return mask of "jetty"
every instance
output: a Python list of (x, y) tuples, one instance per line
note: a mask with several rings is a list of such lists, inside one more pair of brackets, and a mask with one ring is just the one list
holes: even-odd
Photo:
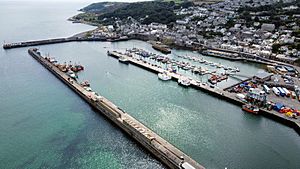
[[(186, 76), (181, 74), (172, 72), (168, 72), (168, 75), (170, 75), (174, 81), (179, 82), (177, 81), (181, 78), (189, 79), (190, 81), (190, 87), (203, 91), (219, 98), (235, 104), (241, 106), (245, 104), (244, 102), (237, 98), (235, 94), (225, 91), (229, 88), (226, 88), (226, 90), (218, 88), (212, 88), (208, 85), (205, 85), (199, 81)], [(160, 73), (166, 72), (166, 70), (161, 67), (154, 64), (152, 64), (141, 59), (135, 58), (127, 54), (123, 54), (119, 52), (115, 51), (108, 51), (107, 53), (108, 55), (117, 59), (121, 58), (125, 59), (131, 64), (157, 74)], [(270, 111), (264, 108), (260, 108), (260, 113), (265, 116), (277, 121), (292, 128), (300, 135), (300, 123), (298, 119), (289, 118), (282, 114), (280, 114), (274, 111)], [(239, 83), (239, 84), (243, 82), (243, 81)]]
[(71, 78), (52, 63), (48, 60), (43, 57), (37, 48), (29, 48), (28, 53), (42, 65), (46, 68), (65, 84), (82, 98), (92, 107), (110, 120), (143, 146), (144, 147), (167, 166), (172, 169), (204, 169), (204, 167), (180, 150), (165, 140), (140, 122), (118, 107), (110, 101), (104, 97), (95, 94), (94, 92), (88, 91), (83, 87), (75, 80)]

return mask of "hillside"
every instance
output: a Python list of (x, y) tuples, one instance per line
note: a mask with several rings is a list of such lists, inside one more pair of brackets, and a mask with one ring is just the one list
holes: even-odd
[(184, 7), (193, 5), (193, 2), (185, 2), (183, 1), (179, 3), (175, 3), (174, 1), (166, 2), (168, 1), (147, 1), (143, 2), (128, 3), (114, 2), (108, 2), (94, 3), (80, 10), (85, 13), (72, 17), (76, 20), (96, 23), (99, 24), (105, 24), (105, 25), (114, 23), (116, 20), (122, 20), (131, 17), (139, 21), (144, 24), (148, 24), (154, 22), (166, 24), (174, 22), (178, 19), (182, 18), (182, 16), (179, 16), (174, 13), (173, 10), (184, 6)]
[(101, 2), (97, 3), (93, 3), (79, 10), (83, 12), (96, 13), (105, 13), (112, 12), (117, 9), (124, 7), (130, 3), (120, 2)]

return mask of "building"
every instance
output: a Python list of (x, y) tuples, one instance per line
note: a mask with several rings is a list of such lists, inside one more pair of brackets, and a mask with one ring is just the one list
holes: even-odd
[(275, 30), (275, 25), (273, 24), (267, 24), (265, 23), (261, 25), (261, 29), (264, 31), (268, 31), (271, 32)]

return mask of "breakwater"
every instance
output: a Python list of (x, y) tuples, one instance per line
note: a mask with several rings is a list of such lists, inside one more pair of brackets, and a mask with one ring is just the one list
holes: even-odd
[(172, 145), (148, 128), (137, 120), (115, 105), (103, 96), (98, 97), (92, 92), (85, 90), (80, 84), (73, 80), (65, 73), (61, 71), (53, 64), (49, 61), (43, 57), (41, 55), (36, 48), (32, 48), (28, 50), (29, 54), (40, 63), (81, 97), (89, 104), (98, 111), (104, 115), (142, 145), (160, 160), (168, 167), (174, 169), (184, 168), (195, 169), (203, 169), (204, 167), (199, 164), (187, 155)]
[(49, 39), (43, 40), (27, 41), (23, 42), (9, 43), (3, 44), (3, 48), (6, 49), (18, 48), (22, 47), (26, 47), (42, 45), (54, 44), (59, 43), (74, 42), (91, 41), (108, 41), (112, 42), (128, 40), (128, 38), (112, 38), (100, 37), (94, 38), (82, 37), (72, 36), (74, 37), (62, 38)]
[[(223, 99), (227, 101), (235, 104), (241, 106), (245, 104), (244, 102), (238, 99), (234, 93), (231, 93), (223, 89), (215, 88), (211, 88), (210, 86), (202, 84), (201, 82), (190, 78), (190, 87), (194, 88), (195, 89), (203, 91), (218, 98)], [(123, 58), (127, 59), (130, 64), (134, 65), (149, 71), (157, 74), (165, 72), (166, 70), (153, 64), (147, 62), (121, 53), (116, 51), (108, 51), (107, 54), (112, 57), (119, 59), (119, 58)], [(292, 127), (300, 136), (300, 125), (297, 119), (293, 119), (285, 116), (274, 111), (270, 111), (264, 108), (260, 108), (260, 112), (263, 116), (268, 117), (290, 127)], [(173, 78), (171, 79), (177, 82), (180, 78), (189, 78), (177, 73), (168, 72), (168, 74)], [(224, 88), (227, 89), (229, 88)]]

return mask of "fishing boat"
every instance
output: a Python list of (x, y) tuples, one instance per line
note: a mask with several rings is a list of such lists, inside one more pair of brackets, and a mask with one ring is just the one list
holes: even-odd
[(67, 73), (67, 75), (75, 80), (76, 80), (77, 76), (73, 71), (69, 70)]
[(153, 48), (165, 54), (170, 54), (171, 52), (171, 51), (167, 46), (158, 44), (153, 44), (152, 47)]
[(182, 69), (186, 70), (190, 70), (191, 68), (191, 66), (189, 65), (187, 65), (182, 68)]
[(258, 114), (259, 110), (259, 108), (258, 107), (251, 104), (245, 104), (242, 106), (242, 110), (246, 111), (246, 112), (254, 114)]
[(71, 65), (71, 70), (74, 72), (78, 72), (84, 70), (84, 67), (82, 65), (76, 64), (75, 65)]
[(53, 62), (53, 64), (58, 62), (55, 58), (50, 58), (49, 60), (52, 64)]
[(200, 69), (196, 67), (191, 71), (196, 74), (200, 73)]
[(167, 72), (162, 72), (164, 73), (159, 73), (158, 76), (159, 79), (165, 81), (167, 81), (171, 79), (172, 77), (170, 75), (169, 76)]
[(121, 57), (117, 60), (120, 60), (118, 61), (125, 64), (129, 64), (129, 60), (128, 59), (124, 57)]
[(205, 63), (205, 60), (201, 59), (200, 59), (199, 63)]
[(90, 87), (90, 83), (86, 80), (84, 82), (80, 83), (81, 86), (86, 87)]
[(208, 83), (209, 82), (212, 84), (216, 84), (218, 79), (218, 76), (214, 74), (208, 79)]
[(228, 67), (228, 70), (235, 70), (231, 67)]
[(190, 86), (190, 82), (191, 84), (190, 79), (182, 77), (178, 79), (178, 84), (183, 86), (186, 87)]

